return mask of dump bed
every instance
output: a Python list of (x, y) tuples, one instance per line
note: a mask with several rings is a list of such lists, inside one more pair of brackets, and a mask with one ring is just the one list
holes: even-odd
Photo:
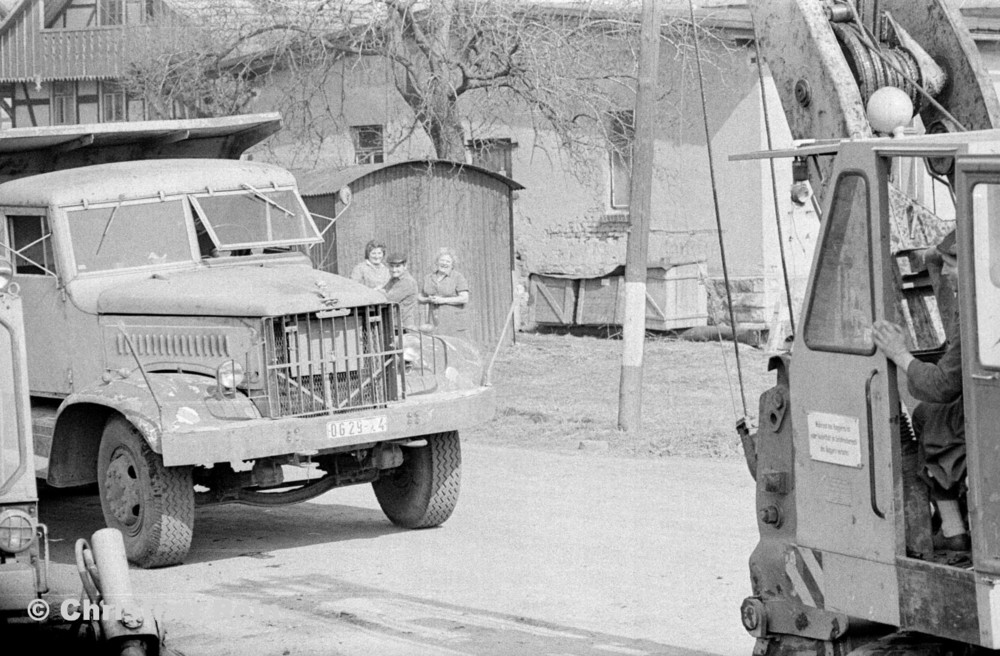
[(45, 172), (104, 163), (148, 159), (197, 158), (224, 159), (238, 159), (246, 150), (279, 130), (281, 126), (280, 114), (275, 113), (225, 117), (18, 128), (0, 131), (0, 182)]

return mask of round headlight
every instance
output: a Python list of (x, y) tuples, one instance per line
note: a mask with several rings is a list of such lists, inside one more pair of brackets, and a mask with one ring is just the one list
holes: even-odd
[(233, 389), (242, 384), (245, 378), (244, 370), (240, 364), (233, 360), (229, 360), (220, 365), (216, 372), (217, 381), (220, 387), (227, 389)]
[(33, 544), (35, 537), (35, 523), (33, 519), (27, 512), (17, 509), (10, 509), (0, 512), (0, 551), (14, 554), (26, 550)]

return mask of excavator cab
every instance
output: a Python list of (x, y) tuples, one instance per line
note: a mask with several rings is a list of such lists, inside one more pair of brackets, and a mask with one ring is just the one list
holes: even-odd
[[(749, 562), (754, 594), (742, 604), (743, 625), (758, 639), (755, 654), (941, 653), (968, 645), (1000, 649), (1000, 478), (993, 473), (1000, 470), (1000, 130), (945, 135), (860, 139), (810, 148), (810, 156), (831, 157), (832, 178), (806, 299), (791, 352), (771, 359), (779, 383), (760, 398), (760, 424), (748, 460), (756, 479), (760, 541)], [(915, 404), (906, 391), (905, 376), (874, 344), (871, 324), (885, 318), (909, 329), (911, 353), (931, 362), (942, 353), (948, 317), (916, 255), (954, 229), (957, 237), (967, 459), (966, 502), (972, 539), (972, 552), (935, 551), (930, 538), (930, 506), (925, 483), (916, 476), (916, 443), (908, 421)], [(932, 209), (915, 200), (913, 171), (927, 163), (950, 166), (950, 179), (915, 176), (955, 192), (933, 194), (941, 203)]]
[[(741, 429), (748, 464), (755, 479), (760, 540), (749, 561), (752, 594), (742, 603), (742, 624), (757, 639), (754, 656), (792, 655), (964, 654), (1000, 648), (1000, 463), (1000, 129), (1000, 100), (957, 6), (947, 0), (749, 0), (756, 39), (773, 79), (796, 147), (731, 159), (793, 157), (809, 181), (822, 225), (791, 351), (771, 357), (777, 384), (761, 396), (756, 434)], [(907, 328), (910, 353), (931, 363), (944, 354), (947, 339), (961, 339), (966, 472), (961, 499), (971, 536), (971, 550), (936, 550), (932, 535), (932, 503), (920, 471), (917, 442), (910, 419), (915, 406), (902, 371), (875, 346), (872, 325), (882, 319)], [(958, 259), (958, 294), (945, 293), (921, 256), (954, 229)], [(899, 122), (873, 110), (878, 97), (907, 96)], [(953, 322), (955, 303), (962, 321)]]

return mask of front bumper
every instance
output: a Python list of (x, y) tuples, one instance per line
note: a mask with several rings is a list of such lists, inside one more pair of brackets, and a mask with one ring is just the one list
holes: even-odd
[[(492, 418), (495, 410), (495, 396), (492, 388), (483, 388), (416, 396), (386, 407), (316, 417), (236, 420), (182, 431), (165, 431), (161, 438), (162, 454), (165, 466), (200, 465), (243, 461), (290, 454), (312, 454), (342, 450), (347, 448), (467, 428), (487, 422)], [(339, 437), (331, 436), (327, 426), (354, 419), (385, 417), (385, 431)]]

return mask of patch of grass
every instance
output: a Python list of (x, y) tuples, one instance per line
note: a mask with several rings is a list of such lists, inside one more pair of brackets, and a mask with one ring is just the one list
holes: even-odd
[[(690, 342), (671, 337), (648, 337), (645, 345), (641, 431), (622, 432), (617, 429), (622, 341), (596, 336), (521, 333), (516, 344), (501, 351), (494, 366), (492, 378), (497, 396), (497, 414), (489, 424), (463, 432), (463, 439), (475, 442), (554, 450), (578, 450), (580, 443), (606, 442), (610, 452), (628, 456), (655, 457), (671, 455), (709, 457), (743, 457), (734, 424), (744, 414), (732, 342)], [(760, 394), (774, 384), (774, 373), (766, 371), (767, 356), (760, 350), (740, 343), (740, 355), (748, 415), (755, 417)]]

